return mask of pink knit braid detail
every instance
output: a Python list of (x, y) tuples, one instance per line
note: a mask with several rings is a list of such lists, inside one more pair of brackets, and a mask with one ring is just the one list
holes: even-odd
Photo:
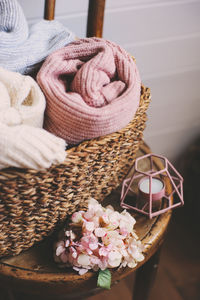
[(47, 58), (37, 76), (37, 80), (46, 97), (47, 103), (45, 122), (45, 128), (56, 135), (63, 138), (70, 144), (75, 144), (85, 140), (112, 133), (121, 129), (127, 125), (132, 119), (139, 105), (141, 85), (139, 73), (135, 63), (127, 52), (119, 46), (109, 41), (98, 38), (88, 38), (78, 40), (55, 52)]

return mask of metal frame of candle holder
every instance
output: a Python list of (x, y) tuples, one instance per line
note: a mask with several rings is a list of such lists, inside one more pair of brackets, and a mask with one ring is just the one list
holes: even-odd
[[(183, 178), (175, 168), (169, 161), (168, 159), (162, 156), (151, 153), (137, 158), (131, 169), (136, 168), (132, 176), (128, 178), (123, 181), (122, 186), (120, 204), (122, 208), (132, 209), (137, 212), (141, 213), (148, 216), (151, 218), (159, 215), (171, 209), (184, 205), (183, 196)], [(169, 179), (172, 187), (172, 191), (168, 195), (166, 189), (163, 198), (167, 199), (168, 206), (164, 208), (159, 209), (153, 213), (152, 208), (152, 203), (158, 200), (152, 200), (152, 192), (151, 194), (152, 186), (152, 178), (158, 178), (158, 176), (163, 177)], [(129, 191), (135, 194), (131, 187), (134, 180), (141, 177), (149, 177), (149, 196), (147, 200), (142, 208), (138, 208), (138, 204), (141, 198), (138, 193), (137, 196), (136, 205), (134, 206), (125, 203), (125, 199)], [(143, 171), (139, 170), (138, 166), (138, 162), (142, 160), (149, 158), (150, 160), (150, 167), (148, 171)], [(164, 166), (163, 169), (158, 171), (153, 169), (153, 158), (158, 158), (164, 162)], [(173, 197), (172, 196), (176, 193), (179, 199), (179, 202), (175, 203), (172, 202)], [(148, 205), (149, 203), (148, 211), (145, 211), (145, 209)], [(171, 169), (171, 174), (173, 171), (174, 175), (170, 174), (170, 167)], [(166, 181), (161, 179), (164, 183)]]

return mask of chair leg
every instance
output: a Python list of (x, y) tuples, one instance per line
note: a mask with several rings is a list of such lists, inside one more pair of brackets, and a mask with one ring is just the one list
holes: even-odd
[(148, 300), (152, 286), (153, 286), (157, 271), (161, 249), (159, 248), (155, 254), (140, 268), (136, 271), (136, 278), (134, 286), (133, 296), (132, 300)]
[(16, 297), (15, 299), (14, 295), (10, 289), (5, 289), (2, 287), (1, 286), (1, 290), (0, 299), (3, 300), (16, 300)]

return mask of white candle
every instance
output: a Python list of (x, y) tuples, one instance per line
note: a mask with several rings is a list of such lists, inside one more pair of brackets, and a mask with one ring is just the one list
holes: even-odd
[[(164, 195), (165, 189), (163, 181), (157, 178), (152, 178), (151, 191), (152, 196), (152, 200), (157, 200), (161, 199)], [(144, 177), (146, 178), (142, 178), (139, 183), (139, 190), (143, 197), (144, 195), (145, 199), (147, 195), (149, 198), (150, 192), (150, 178), (148, 177)]]
[[(162, 181), (156, 178), (152, 178), (152, 183), (151, 190), (152, 194), (160, 192), (163, 188), (164, 186)], [(144, 192), (145, 193), (149, 193), (150, 187), (149, 189), (150, 184), (150, 180), (151, 179), (147, 178), (143, 180), (142, 180), (140, 184), (140, 190)]]

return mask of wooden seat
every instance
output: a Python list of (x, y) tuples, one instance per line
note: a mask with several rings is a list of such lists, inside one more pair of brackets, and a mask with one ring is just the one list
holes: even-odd
[[(13, 290), (14, 293), (18, 292), (30, 294), (24, 299), (39, 299), (38, 296), (42, 299), (82, 299), (102, 290), (96, 287), (97, 277), (97, 273), (93, 272), (89, 272), (82, 276), (78, 275), (70, 269), (59, 269), (53, 261), (52, 254), (52, 242), (55, 237), (50, 238), (15, 257), (5, 258), (0, 260), (0, 281), (3, 286)], [(133, 269), (127, 268), (123, 268), (119, 270), (112, 270), (112, 283), (117, 282), (138, 269), (137, 273), (135, 290), (133, 299), (138, 300), (147, 299), (148, 294), (154, 278), (158, 263), (158, 251), (164, 239), (165, 234), (171, 215), (170, 211), (166, 213), (150, 220), (143, 216), (137, 214), (133, 214), (137, 221), (136, 226), (136, 231), (139, 237), (146, 246), (145, 252), (145, 260), (140, 263)], [(110, 204), (119, 206), (119, 201), (120, 195), (119, 190), (114, 192), (106, 199), (104, 204)], [(140, 156), (150, 152), (149, 148), (143, 144), (140, 148), (137, 155)], [(162, 168), (160, 161), (155, 160), (158, 169)], [(170, 184), (166, 188), (171, 189)], [(20, 296), (19, 300), (23, 300), (22, 296)], [(32, 293), (32, 298), (29, 297)]]
[[(20, 255), (13, 257), (0, 259), (0, 283), (5, 292), (5, 297), (1, 300), (8, 299), (12, 300), (35, 299), (61, 299), (81, 299), (89, 296), (101, 291), (101, 289), (96, 287), (97, 277), (97, 273), (93, 272), (89, 272), (82, 276), (78, 275), (70, 269), (59, 269), (53, 261), (52, 248), (52, 242), (55, 237), (53, 236), (36, 245), (27, 251), (22, 252)], [(144, 252), (145, 256), (145, 260), (138, 264), (135, 269), (125, 268), (111, 271), (112, 275), (112, 285), (131, 273), (137, 270), (136, 283), (133, 298), (135, 300), (143, 300), (147, 299), (157, 269), (160, 247), (164, 239), (165, 234), (171, 215), (170, 210), (168, 212), (150, 220), (143, 216), (134, 213), (137, 222), (135, 227), (138, 235), (146, 247)], [(87, 36), (96, 36), (101, 37), (102, 35), (105, 0), (90, 0), (88, 14)], [(54, 18), (55, 4), (55, 0), (45, 0), (45, 19), (51, 20)], [(114, 192), (105, 200), (103, 204), (109, 203), (119, 208), (120, 189)], [(139, 156), (149, 153), (150, 149), (144, 144), (142, 144), (137, 154)], [(162, 168), (160, 161), (154, 159), (158, 169)], [(171, 188), (168, 182), (167, 189)]]

